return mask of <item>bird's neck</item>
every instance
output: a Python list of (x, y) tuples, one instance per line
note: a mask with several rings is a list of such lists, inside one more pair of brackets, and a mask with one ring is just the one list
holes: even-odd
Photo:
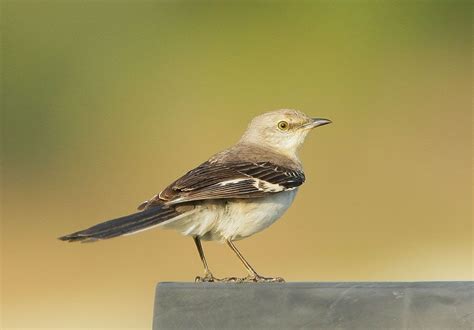
[(265, 145), (252, 143), (247, 141), (238, 141), (240, 142), (233, 147), (234, 152), (242, 157), (249, 158), (256, 158), (254, 159), (248, 159), (251, 161), (267, 161), (272, 162), (278, 165), (281, 165), (296, 169), (301, 169), (301, 163), (295, 150), (294, 152), (288, 152), (288, 150), (282, 150), (273, 146), (269, 146)]

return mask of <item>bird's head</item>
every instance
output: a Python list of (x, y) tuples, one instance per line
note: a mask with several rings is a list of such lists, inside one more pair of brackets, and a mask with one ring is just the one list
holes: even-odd
[(246, 131), (239, 142), (244, 143), (249, 143), (259, 145), (263, 147), (269, 148), (292, 158), (296, 158), (296, 152), (303, 142), (308, 133), (314, 128), (331, 123), (329, 119), (316, 118), (312, 118), (301, 112), (296, 110), (286, 109), (265, 113), (254, 118), (250, 123)]

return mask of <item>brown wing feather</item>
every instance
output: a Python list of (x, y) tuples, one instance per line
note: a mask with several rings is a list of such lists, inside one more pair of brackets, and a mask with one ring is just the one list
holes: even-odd
[(190, 171), (170, 185), (158, 195), (149, 201), (143, 203), (138, 207), (141, 209), (154, 205), (166, 203), (171, 203), (173, 204), (198, 200), (230, 198), (256, 198), (265, 196), (266, 194), (279, 192), (294, 189), (302, 184), (305, 180), (304, 173), (299, 170), (290, 169), (267, 162), (241, 162), (215, 163), (207, 161), (196, 168)]

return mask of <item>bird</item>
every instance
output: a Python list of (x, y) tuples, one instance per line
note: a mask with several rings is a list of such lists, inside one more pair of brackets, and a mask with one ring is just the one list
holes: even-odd
[[(196, 276), (195, 282), (285, 282), (282, 277), (266, 277), (257, 273), (237, 248), (234, 242), (246, 238), (267, 228), (282, 216), (292, 203), (300, 187), (305, 181), (305, 176), (301, 162), (298, 157), (298, 151), (311, 129), (332, 123), (329, 119), (311, 117), (298, 110), (290, 109), (283, 109), (261, 114), (252, 119), (246, 131), (235, 145), (214, 155), (173, 182), (158, 194), (138, 205), (138, 212), (100, 223), (89, 228), (60, 237), (61, 241), (76, 242), (91, 242), (134, 234), (157, 227), (176, 230), (186, 236), (192, 236), (204, 268), (204, 276)], [(236, 277), (216, 278), (210, 270), (200, 241), (216, 241), (227, 244), (241, 261), (248, 272), (248, 276), (242, 278)]]

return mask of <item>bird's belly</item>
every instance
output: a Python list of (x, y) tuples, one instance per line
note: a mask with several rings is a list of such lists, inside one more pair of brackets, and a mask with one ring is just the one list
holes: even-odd
[(220, 241), (229, 240), (238, 240), (252, 235), (266, 228), (279, 219), (292, 203), (298, 189), (277, 193), (262, 198), (250, 199), (216, 200), (207, 201), (201, 204), (187, 216), (181, 217), (175, 221), (170, 221), (162, 224), (162, 228), (179, 230), (183, 235), (196, 236), (200, 237), (204, 240), (215, 240)]
[(263, 198), (249, 200), (251, 199), (231, 200), (227, 201), (220, 210), (218, 218), (214, 226), (202, 238), (205, 240), (238, 240), (252, 235), (266, 228), (279, 219), (292, 203), (296, 194), (296, 188), (295, 190), (273, 194)]

